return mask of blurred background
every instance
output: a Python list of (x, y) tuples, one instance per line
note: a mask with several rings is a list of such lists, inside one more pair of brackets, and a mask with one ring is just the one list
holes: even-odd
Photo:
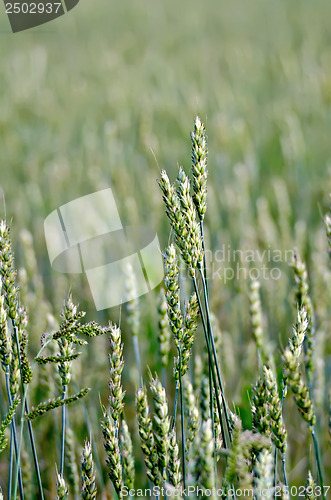
[[(43, 231), (44, 220), (49, 213), (73, 199), (111, 186), (124, 224), (146, 224), (156, 229), (163, 249), (169, 241), (169, 226), (156, 180), (164, 168), (174, 182), (180, 164), (189, 172), (191, 151), (190, 134), (197, 114), (205, 124), (208, 137), (209, 158), (208, 209), (206, 217), (207, 246), (213, 253), (223, 248), (283, 252), (297, 247), (308, 267), (313, 300), (318, 320), (316, 394), (322, 437), (327, 441), (327, 396), (330, 385), (330, 315), (331, 283), (323, 216), (328, 209), (331, 186), (330, 108), (331, 102), (331, 39), (329, 2), (287, 1), (178, 2), (81, 0), (76, 8), (64, 16), (39, 28), (12, 35), (2, 4), (0, 12), (0, 216), (10, 223), (23, 299), (29, 312), (31, 353), (35, 355), (42, 333), (54, 326), (69, 288), (75, 302), (88, 312), (87, 318), (106, 323), (109, 319), (122, 322), (126, 360), (131, 362), (132, 348), (123, 307), (96, 313), (85, 277), (60, 274), (50, 268)], [(210, 274), (212, 308), (219, 322), (227, 395), (240, 411), (246, 426), (250, 427), (249, 394), (257, 375), (255, 350), (250, 329), (247, 278), (224, 280)], [(279, 280), (264, 279), (261, 286), (265, 330), (278, 362), (295, 320), (293, 273), (284, 257), (276, 265), (282, 272)], [(97, 339), (89, 348), (76, 374), (79, 385), (93, 387), (89, 402), (96, 420), (99, 393), (107, 398), (107, 339)], [(143, 365), (157, 369), (157, 290), (139, 300), (141, 315), (139, 339)], [(306, 452), (306, 426), (292, 417), (289, 404), (288, 432), (294, 439), (290, 448), (291, 479), (303, 484), (310, 454)], [(135, 368), (125, 371), (128, 407), (132, 402), (137, 382)], [(77, 448), (84, 442), (84, 423), (76, 429)], [(274, 267), (267, 255), (253, 267)], [(54, 473), (53, 461), (46, 460), (43, 467)], [(173, 390), (169, 365), (169, 393)], [(325, 445), (325, 462), (330, 465)], [(227, 265), (237, 267), (233, 259)], [(50, 431), (46, 426), (40, 433)]]

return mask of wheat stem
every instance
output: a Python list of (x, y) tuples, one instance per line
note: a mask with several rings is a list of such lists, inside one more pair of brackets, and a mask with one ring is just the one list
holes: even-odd
[[(195, 292), (197, 296), (198, 303), (202, 320), (203, 328), (207, 347), (209, 362), (211, 368), (214, 387), (217, 387), (216, 377), (214, 364), (212, 361), (212, 357), (211, 350), (210, 341), (207, 328), (203, 310), (201, 301), (200, 296), (197, 285), (196, 277), (194, 275), (193, 281)], [(218, 396), (216, 396), (216, 400), (221, 427), (222, 433), (222, 438), (225, 446), (227, 446), (227, 442), (225, 432), (223, 421), (222, 412)], [(223, 398), (222, 403), (224, 404)]]
[(12, 483), (13, 465), (14, 443), (13, 434), (13, 427), (11, 427), (11, 432), (10, 451), (10, 456), (9, 469), (8, 488), (7, 487), (8, 500), (11, 500)]
[(161, 370), (162, 376), (162, 384), (165, 388), (166, 386), (166, 370), (165, 366), (162, 366), (162, 372)]
[(274, 454), (274, 472), (273, 477), (274, 495), (274, 499), (276, 500), (276, 495), (277, 477), (277, 458), (278, 452), (277, 447), (275, 447)]
[[(21, 423), (20, 436), (18, 450), (18, 458), (20, 457), (20, 453), (22, 440), (22, 436), (24, 421), (24, 410), (28, 415), (29, 411), (29, 407), (27, 399), (27, 394), (28, 384), (24, 384), (23, 379), (22, 367), (20, 351), (19, 339), (18, 334), (18, 330), (14, 320), (12, 320), (12, 325), (14, 330), (17, 347), (21, 379), (23, 397), (22, 400), (22, 410)], [(38, 487), (41, 500), (44, 500), (43, 488), (42, 485), (39, 464), (35, 443), (32, 425), (31, 421), (27, 421), (29, 438), (31, 446), (33, 457), (35, 469), (37, 477)], [(15, 472), (14, 487), (14, 500), (15, 500), (16, 496), (17, 483), (18, 477), (18, 468), (19, 460), (17, 460)], [(45, 344), (40, 351), (38, 356), (45, 346)], [(35, 362), (33, 366), (35, 366)]]
[(17, 454), (17, 458), (15, 470), (14, 479), (13, 500), (16, 500), (17, 489), (19, 473), (19, 460), (22, 443), (23, 434), (24, 420), (24, 413), (27, 394), (28, 385), (24, 385), (24, 387), (22, 401), (21, 419), (20, 428), (19, 440)]
[[(28, 427), (30, 440), (33, 453), (34, 462), (37, 474), (38, 486), (39, 490), (40, 500), (44, 500), (44, 496), (43, 491), (41, 479), (39, 465), (36, 452), (34, 439), (33, 435), (32, 424), (29, 420), (27, 421)], [(29, 413), (28, 405), (26, 401), (28, 385), (25, 385), (23, 389), (22, 407), (21, 420), (21, 424), (19, 440), (18, 447), (18, 457), (20, 456), (20, 452), (22, 443), (23, 425), (24, 419), (24, 412)], [(16, 464), (14, 482), (14, 495), (13, 500), (16, 500), (16, 495), (18, 476), (18, 461)], [(50, 339), (43, 344), (36, 357), (37, 358), (51, 341), (53, 339)], [(33, 372), (36, 362), (34, 360), (31, 371)]]
[(174, 429), (175, 428), (177, 412), (178, 399), (178, 395), (180, 384), (179, 378), (176, 382), (175, 392), (174, 409), (173, 420), (172, 429)]
[(323, 500), (325, 500), (324, 489), (324, 481), (322, 469), (320, 454), (318, 442), (316, 435), (316, 430), (315, 425), (312, 430), (312, 435), (314, 446), (316, 460), (318, 471), (320, 483), (322, 494)]
[[(211, 361), (209, 358), (208, 369), (209, 387), (210, 413), (212, 425), (212, 430), (214, 445), (214, 466), (215, 472), (216, 490), (217, 488), (217, 465), (216, 446), (217, 448), (216, 441), (215, 419), (214, 410), (214, 392), (212, 376), (211, 369)], [(215, 397), (217, 397), (216, 395), (215, 393)]]
[(184, 414), (183, 397), (183, 393), (181, 369), (181, 364), (182, 354), (180, 349), (179, 354), (180, 361), (179, 366), (179, 379), (180, 393), (181, 415), (181, 425), (182, 447), (182, 452), (183, 474), (184, 495), (184, 499), (186, 496), (185, 492), (186, 488), (186, 462), (185, 441), (184, 420)]
[(221, 394), (224, 411), (225, 418), (230, 444), (232, 440), (231, 435), (231, 431), (227, 406), (225, 399), (225, 395), (218, 361), (217, 356), (214, 338), (210, 319), (210, 315), (209, 304), (207, 294), (205, 276), (204, 278), (203, 272), (200, 265), (199, 269), (202, 280), (204, 296), (205, 308), (206, 308), (207, 328), (208, 333), (210, 340), (211, 346), (214, 359), (214, 363), (213, 366), (215, 366), (219, 385)]
[(282, 458), (282, 464), (283, 472), (284, 484), (286, 488), (288, 485), (288, 483), (286, 469), (285, 452), (284, 455)]
[[(15, 448), (16, 460), (19, 466), (19, 477), (18, 479), (20, 495), (21, 499), (24, 499), (23, 485), (21, 471), (20, 462), (20, 458), (18, 454), (17, 435), (16, 425), (15, 421), (15, 417), (13, 416), (11, 424), (11, 437), (10, 456), (9, 473), (8, 496), (8, 500), (12, 499), (11, 498), (12, 472), (13, 468), (13, 453)], [(12, 398), (10, 390), (10, 381), (9, 379), (10, 375), (9, 371), (9, 367), (7, 364), (6, 369), (5, 377), (6, 383), (6, 387), (8, 399), (9, 406), (13, 405), (12, 404)]]
[[(64, 458), (65, 440), (66, 420), (66, 405), (62, 405), (62, 418), (61, 439), (61, 446), (60, 467), (60, 475), (63, 476), (64, 464)], [(67, 386), (65, 385), (64, 384), (62, 393), (62, 397), (63, 401), (66, 398)]]
[[(214, 443), (214, 464), (215, 472), (216, 490), (217, 488), (217, 467), (216, 446), (216, 437), (214, 421), (215, 420), (214, 415), (213, 392), (213, 383), (211, 369), (210, 365), (212, 361), (209, 357), (209, 366), (208, 371), (210, 394), (210, 407), (212, 426), (213, 435)], [(207, 275), (206, 253), (204, 233), (204, 228), (203, 219), (200, 215), (200, 229), (202, 242), (203, 258), (203, 272), (206, 279), (206, 291), (207, 299), (209, 299), (209, 293)]]

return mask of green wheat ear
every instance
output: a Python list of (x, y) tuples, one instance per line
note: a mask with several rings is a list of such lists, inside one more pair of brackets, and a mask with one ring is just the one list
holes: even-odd
[[(181, 354), (181, 364), (180, 368), (182, 377), (187, 372), (189, 360), (190, 360), (192, 347), (195, 339), (195, 333), (197, 329), (197, 324), (199, 313), (199, 309), (197, 297), (195, 293), (193, 293), (185, 304), (184, 321), (184, 330), (182, 339)], [(179, 358), (177, 364), (179, 370)]]
[(150, 388), (153, 396), (155, 412), (154, 417), (154, 436), (156, 448), (158, 454), (159, 470), (162, 477), (166, 480), (166, 472), (169, 461), (170, 435), (170, 419), (168, 415), (168, 404), (165, 390), (157, 376), (153, 378), (150, 374)]
[(165, 171), (161, 171), (161, 178), (158, 182), (163, 193), (163, 197), (166, 207), (166, 211), (175, 234), (175, 240), (182, 257), (188, 268), (191, 276), (195, 276), (195, 270), (202, 261), (203, 257), (202, 240), (199, 225), (197, 221), (197, 212), (190, 193), (190, 181), (182, 168), (180, 168), (177, 179), (177, 190), (170, 182), (168, 176)]
[(207, 168), (207, 157), (208, 153), (207, 144), (207, 140), (205, 128), (199, 117), (197, 115), (194, 125), (194, 130), (191, 134), (192, 150), (192, 163), (193, 185), (193, 200), (199, 216), (200, 220), (204, 219), (205, 214), (207, 207), (207, 177), (208, 173)]
[(115, 490), (118, 495), (120, 500), (122, 499), (122, 491), (123, 479), (118, 434), (118, 428), (111, 416), (110, 416), (103, 407), (103, 419), (101, 423), (104, 441), (104, 446), (107, 456), (106, 462), (108, 469), (108, 475), (114, 486)]
[(255, 468), (254, 493), (256, 500), (272, 500), (274, 497), (273, 484), (274, 486), (274, 464), (273, 457), (270, 451), (266, 450), (262, 450), (258, 457), (258, 459)]
[(267, 395), (267, 390), (265, 381), (263, 377), (259, 377), (252, 391), (252, 402), (251, 406), (252, 412), (252, 422), (253, 430), (260, 433), (266, 437), (270, 437), (271, 433), (271, 424), (270, 420), (268, 400)]
[[(262, 311), (260, 293), (260, 284), (258, 280), (251, 280), (249, 288), (250, 315), (252, 332), (255, 343), (258, 351), (260, 355), (264, 354), (264, 342), (262, 320)], [(264, 355), (262, 358), (264, 359)]]
[(81, 471), (82, 493), (82, 500), (94, 500), (97, 494), (97, 490), (95, 481), (94, 466), (92, 452), (92, 448), (90, 442), (86, 439), (85, 445), (82, 452), (81, 459)]
[(306, 311), (308, 324), (305, 333), (306, 336), (305, 341), (305, 365), (307, 373), (309, 386), (311, 387), (313, 383), (314, 368), (315, 320), (314, 310), (311, 298), (309, 294), (308, 274), (305, 262), (301, 260), (299, 255), (295, 250), (294, 257), (290, 264), (293, 269), (296, 285), (296, 294), (297, 306), (300, 312), (303, 308)]
[(17, 398), (10, 407), (7, 414), (5, 418), (0, 425), (0, 453), (6, 448), (7, 444), (7, 440), (5, 437), (5, 431), (6, 429), (10, 424), (14, 416), (17, 407), (21, 399)]
[(10, 230), (5, 221), (1, 220), (0, 223), (0, 250), (1, 260), (0, 273), (2, 277), (2, 282), (3, 292), (8, 310), (8, 315), (11, 320), (15, 321), (17, 317), (18, 303), (18, 289), (15, 285), (16, 273), (14, 266), (14, 260), (11, 242), (10, 239)]
[(111, 410), (111, 415), (117, 428), (119, 424), (119, 419), (123, 411), (124, 405), (123, 400), (126, 393), (122, 390), (121, 375), (124, 367), (123, 354), (123, 345), (121, 339), (121, 330), (116, 326), (112, 326), (109, 332), (110, 352), (109, 356), (110, 370), (109, 391), (110, 389), (109, 402), (109, 406)]
[(295, 355), (291, 351), (287, 347), (283, 355), (284, 369), (284, 374), (289, 385), (294, 395), (294, 399), (301, 414), (304, 419), (308, 423), (311, 430), (313, 431), (316, 419), (312, 402), (310, 396), (308, 387), (305, 384), (299, 369), (299, 364)]
[(56, 408), (73, 403), (87, 395), (90, 390), (89, 388), (84, 388), (80, 392), (73, 395), (67, 398), (62, 399), (62, 397), (56, 398), (51, 400), (46, 403), (40, 403), (37, 407), (33, 409), (27, 414), (25, 416), (28, 420), (32, 420), (43, 415), (47, 412)]
[(57, 478), (57, 487), (56, 485), (57, 493), (57, 500), (66, 500), (68, 497), (68, 489), (64, 479), (62, 475), (58, 473)]
[(181, 481), (182, 476), (181, 475), (180, 468), (179, 449), (176, 437), (175, 429), (172, 429), (170, 434), (169, 449), (169, 460), (167, 472), (168, 477), (170, 484), (176, 488), (179, 488)]
[(164, 255), (165, 271), (165, 279), (164, 279), (166, 290), (167, 311), (170, 328), (173, 334), (176, 345), (177, 347), (182, 338), (183, 332), (183, 319), (181, 311), (180, 300), (179, 274), (177, 253), (174, 245), (170, 245), (167, 249)]
[(297, 320), (295, 326), (293, 326), (293, 332), (292, 337), (289, 341), (289, 347), (291, 351), (296, 358), (299, 358), (301, 353), (306, 333), (309, 325), (307, 317), (307, 311), (302, 307), (298, 312), (297, 316)]
[(249, 463), (257, 452), (264, 449), (271, 450), (271, 443), (269, 439), (258, 433), (254, 433), (250, 431), (243, 431), (242, 427), (242, 423), (239, 417), (233, 415), (234, 420), (233, 427), (233, 439), (224, 476), (224, 484), (226, 488), (229, 488), (232, 483), (236, 480), (237, 475), (239, 476), (239, 480), (242, 488), (251, 488), (253, 478), (250, 470)]
[(282, 456), (284, 456), (286, 452), (287, 442), (287, 435), (282, 416), (282, 407), (278, 392), (277, 382), (272, 370), (264, 366), (263, 369), (266, 392), (266, 397), (269, 411), (270, 421), (270, 427), (272, 440), (277, 449), (281, 452)]
[(159, 486), (161, 485), (158, 463), (158, 458), (154, 436), (152, 420), (151, 420), (146, 388), (142, 387), (136, 391), (136, 410), (141, 447), (144, 457), (147, 475), (154, 485)]

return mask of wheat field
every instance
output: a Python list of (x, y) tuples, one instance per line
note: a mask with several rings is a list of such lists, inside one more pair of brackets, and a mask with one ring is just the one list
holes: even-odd
[[(0, 302), (0, 482), (3, 498), (123, 498), (132, 489), (131, 497), (175, 497), (210, 498), (254, 497), (259, 498), (328, 498), (331, 473), (330, 431), (331, 385), (330, 311), (331, 287), (330, 260), (330, 204), (331, 182), (329, 135), (331, 92), (331, 56), (327, 2), (267, 3), (219, 2), (113, 3), (102, 0), (97, 4), (82, 2), (68, 15), (38, 29), (11, 35), (5, 15), (0, 18), (1, 45), (0, 140), (1, 147), (0, 256), (1, 293)], [(133, 300), (120, 306), (97, 311), (85, 276), (55, 272), (50, 265), (44, 233), (44, 221), (51, 212), (74, 199), (111, 187), (124, 226), (149, 226), (157, 233), (163, 255), (164, 283), (136, 300), (134, 272), (127, 278)]]

